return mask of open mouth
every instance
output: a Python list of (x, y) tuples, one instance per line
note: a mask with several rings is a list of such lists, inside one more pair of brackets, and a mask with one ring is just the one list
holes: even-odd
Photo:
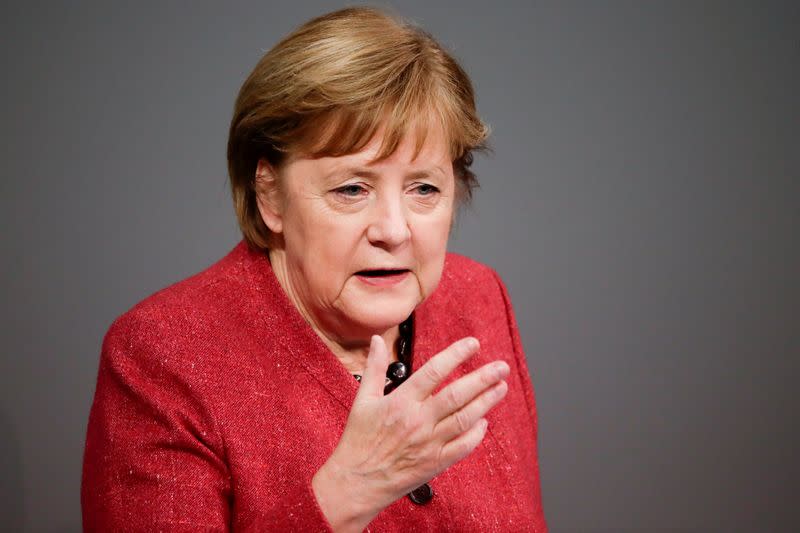
[(357, 272), (355, 276), (363, 283), (374, 287), (385, 288), (392, 287), (400, 284), (410, 276), (410, 269), (368, 269)]
[(376, 278), (394, 276), (400, 275), (408, 272), (408, 269), (376, 269), (372, 270), (363, 270), (356, 273), (358, 275), (372, 278)]

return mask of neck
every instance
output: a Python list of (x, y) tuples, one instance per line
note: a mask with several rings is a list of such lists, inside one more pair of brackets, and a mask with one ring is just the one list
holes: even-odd
[[(274, 273), (279, 284), (291, 302), (314, 331), (349, 372), (355, 374), (363, 374), (367, 359), (371, 338), (353, 338), (348, 336), (341, 331), (336, 331), (337, 327), (323, 327), (322, 322), (309, 312), (293, 289), (289, 279), (285, 255), (281, 249), (269, 249), (269, 258)], [(383, 331), (374, 333), (381, 336), (390, 351), (391, 361), (398, 361), (397, 342), (399, 335), (399, 329), (397, 324)], [(344, 325), (337, 329), (346, 329)]]

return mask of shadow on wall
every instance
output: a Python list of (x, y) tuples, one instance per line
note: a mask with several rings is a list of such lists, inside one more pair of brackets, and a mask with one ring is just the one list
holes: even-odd
[(0, 474), (0, 515), (2, 519), (4, 531), (23, 531), (24, 521), (24, 497), (21, 448), (16, 429), (12, 425), (11, 419), (7, 415), (4, 407), (0, 405)]

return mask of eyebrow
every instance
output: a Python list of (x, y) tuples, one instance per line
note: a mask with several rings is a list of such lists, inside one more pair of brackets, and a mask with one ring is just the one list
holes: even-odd
[[(335, 170), (328, 175), (328, 179), (333, 179), (341, 176), (344, 174), (363, 177), (371, 179), (376, 179), (380, 178), (380, 173), (373, 171), (366, 167), (344, 167)], [(423, 179), (435, 174), (443, 176), (446, 174), (438, 167), (431, 167), (428, 169), (424, 169), (411, 172), (406, 175), (406, 179)]]

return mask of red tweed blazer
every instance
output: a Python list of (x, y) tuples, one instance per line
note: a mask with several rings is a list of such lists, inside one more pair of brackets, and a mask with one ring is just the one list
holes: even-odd
[[(311, 489), (311, 478), (331, 454), (343, 430), (358, 384), (291, 304), (273, 274), (267, 256), (239, 243), (228, 255), (204, 271), (152, 295), (115, 320), (104, 339), (96, 391), (88, 425), (81, 496), (85, 531), (331, 531)], [(422, 506), (404, 496), (382, 511), (367, 527), (372, 532), (445, 531), (471, 532), (508, 531), (545, 532), (537, 458), (537, 431), (534, 395), (507, 290), (493, 270), (464, 257), (449, 253), (440, 285), (414, 312), (414, 369), (454, 341), (470, 334), (480, 339), (482, 350), (454, 372), (447, 383), (493, 359), (505, 359), (511, 367), (507, 397), (487, 416), (490, 427), (482, 443), (466, 458), (429, 481), (436, 495)]]

